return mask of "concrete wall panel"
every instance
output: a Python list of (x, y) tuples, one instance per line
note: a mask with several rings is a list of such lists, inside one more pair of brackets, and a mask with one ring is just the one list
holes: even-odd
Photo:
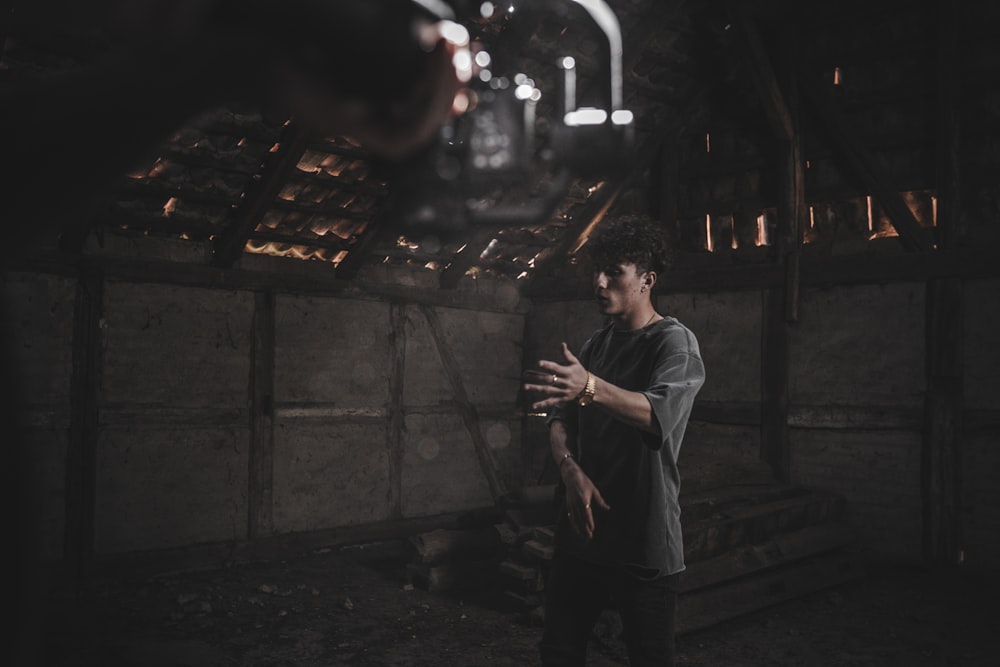
[(846, 518), (860, 531), (863, 543), (877, 556), (907, 561), (920, 560), (922, 547), (921, 433), (912, 431), (828, 431), (791, 429), (791, 474), (793, 483), (840, 493), (846, 501)]
[(793, 404), (810, 405), (899, 406), (922, 406), (925, 387), (925, 286), (921, 283), (888, 284), (803, 290), (799, 320), (792, 335), (791, 356), (790, 399)]
[(95, 547), (100, 554), (186, 546), (201, 543), (245, 539), (247, 535), (248, 429), (235, 427), (161, 427), (103, 428), (98, 442)]
[(447, 309), (439, 309), (438, 313), (445, 340), (450, 347), (457, 363), (468, 398), (474, 405), (481, 406), (509, 405), (513, 409), (518, 395), (522, 357), (521, 343), (524, 327), (524, 318), (520, 315)]
[(592, 333), (603, 326), (604, 318), (593, 301), (572, 301), (539, 304), (528, 319), (525, 329), (524, 352), (524, 368), (535, 368), (539, 359), (561, 361), (560, 342), (566, 342), (573, 353), (578, 353), (583, 344)]
[(327, 529), (342, 526), (373, 522), (389, 518), (390, 502), (390, 488), (385, 423), (348, 423), (324, 419), (279, 419), (275, 424), (274, 477), (274, 530), (279, 533)]
[[(27, 469), (20, 471), (30, 480), (27, 486), (28, 497), (18, 500), (21, 505), (19, 511), (30, 512), (33, 534), (29, 536), (37, 553), (47, 561), (62, 557), (65, 528), (66, 459), (71, 405), (72, 350), (76, 281), (63, 277), (32, 274), (11, 273), (5, 275), (0, 285), (0, 326), (8, 327), (7, 333), (16, 376), (4, 378), (20, 403), (17, 407), (23, 418), (20, 435), (26, 446), (22, 460)], [(6, 438), (13, 438), (13, 425), (6, 425)]]
[(105, 285), (102, 397), (106, 403), (162, 404), (172, 406), (243, 408), (247, 406), (250, 368), (250, 340), (254, 298), (252, 293), (157, 285), (113, 283)]
[(471, 438), (459, 416), (452, 414), (408, 414), (405, 420), (404, 451), (402, 477), (402, 509), (404, 517), (422, 516), (478, 508), (493, 504), (488, 483), (483, 473)]
[(68, 411), (72, 368), (72, 342), (74, 322), (75, 281), (57, 276), (12, 273), (6, 276), (0, 285), (4, 306), (8, 311), (4, 315), (10, 328), (11, 342), (20, 373), (18, 395), (26, 406), (40, 405), (57, 406)]
[(387, 403), (390, 338), (389, 307), (386, 303), (340, 299), (278, 295), (276, 299), (275, 328), (275, 400), (282, 402), (329, 403), (342, 408), (383, 408)]
[(405, 336), (404, 403), (407, 407), (428, 406), (454, 401), (456, 396), (446, 373), (429, 323), (419, 308), (407, 307), (405, 311)]
[(760, 401), (761, 341), (761, 294), (757, 291), (735, 292), (711, 294), (672, 294), (659, 297), (657, 304), (660, 313), (674, 316), (694, 333), (698, 340), (706, 370), (706, 381), (699, 393), (698, 400), (721, 402), (725, 401), (756, 402)]
[(754, 426), (713, 424), (691, 421), (686, 432), (679, 460), (683, 493), (702, 492), (717, 488), (768, 482), (774, 478), (769, 468), (759, 460), (760, 442), (760, 429)]

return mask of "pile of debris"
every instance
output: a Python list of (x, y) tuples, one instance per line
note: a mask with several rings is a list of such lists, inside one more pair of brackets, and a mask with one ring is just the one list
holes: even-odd
[[(856, 578), (863, 570), (854, 529), (843, 520), (844, 500), (833, 494), (783, 484), (727, 487), (682, 498), (686, 568), (679, 599), (678, 632), (687, 632)], [(498, 587), (509, 602), (532, 619), (542, 618), (545, 580), (554, 549), (554, 523), (553, 486), (526, 487), (501, 503), (502, 520), (489, 526), (459, 530), (436, 530), (411, 538), (412, 556), (408, 569), (411, 582), (433, 592), (470, 587)]]

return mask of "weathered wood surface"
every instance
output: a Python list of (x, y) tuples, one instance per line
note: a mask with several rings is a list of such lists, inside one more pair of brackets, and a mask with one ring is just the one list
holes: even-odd
[(678, 598), (677, 634), (687, 633), (785, 601), (855, 579), (863, 574), (863, 563), (858, 555), (845, 551), (838, 551), (833, 553), (795, 563), (789, 566), (767, 571), (758, 576), (737, 580), (730, 584), (682, 594)]
[(497, 527), (491, 526), (481, 528), (460, 530), (450, 529), (439, 529), (413, 536), (409, 541), (414, 553), (413, 562), (421, 564), (435, 564), (460, 556), (464, 557), (485, 554), (492, 554), (501, 551), (504, 545), (504, 539)]
[(689, 564), (681, 578), (681, 592), (690, 592), (756, 573), (807, 557), (826, 552), (854, 543), (857, 539), (857, 531), (851, 526), (839, 520), (830, 523), (811, 526), (795, 531), (774, 535), (765, 541), (737, 548), (716, 557)]
[(810, 493), (806, 495), (744, 507), (731, 508), (720, 514), (701, 521), (689, 521), (684, 530), (685, 560), (691, 562), (707, 559), (723, 553), (731, 549), (765, 540), (770, 536), (783, 531), (795, 530), (839, 518), (844, 503), (839, 497), (821, 493)]
[(922, 456), (923, 528), (924, 555), (930, 562), (959, 563), (962, 558), (962, 467), (964, 398), (963, 393), (964, 366), (963, 329), (965, 303), (963, 282), (958, 279), (931, 280), (927, 292), (927, 384), (924, 440)]

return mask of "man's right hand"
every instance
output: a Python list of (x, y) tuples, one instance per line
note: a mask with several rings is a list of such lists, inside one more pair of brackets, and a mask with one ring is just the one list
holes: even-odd
[(604, 510), (610, 510), (610, 506), (605, 502), (598, 489), (574, 460), (570, 459), (561, 467), (561, 475), (566, 488), (566, 505), (568, 519), (574, 531), (588, 539), (592, 539), (595, 531), (595, 524), (593, 511), (595, 506)]

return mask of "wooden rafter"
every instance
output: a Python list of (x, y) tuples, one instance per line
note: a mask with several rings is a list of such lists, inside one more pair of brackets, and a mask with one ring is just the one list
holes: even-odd
[(285, 128), (278, 148), (265, 165), (261, 177), (252, 181), (241, 204), (235, 209), (233, 220), (214, 242), (212, 264), (221, 267), (231, 267), (241, 256), (247, 241), (273, 203), (276, 196), (298, 163), (309, 144), (310, 132), (303, 126), (293, 121)]
[(793, 119), (765, 49), (757, 27), (744, 2), (730, 2), (730, 10), (744, 43), (749, 62), (749, 68), (762, 105), (774, 135), (783, 141), (790, 142), (796, 134)]
[(864, 186), (879, 203), (888, 215), (892, 225), (899, 234), (899, 239), (908, 250), (926, 253), (931, 252), (934, 247), (931, 235), (921, 227), (893, 182), (890, 176), (858, 138), (841, 112), (834, 104), (834, 100), (822, 95), (812, 87), (800, 81), (800, 92), (813, 118), (830, 138), (830, 146), (847, 167), (860, 178)]

